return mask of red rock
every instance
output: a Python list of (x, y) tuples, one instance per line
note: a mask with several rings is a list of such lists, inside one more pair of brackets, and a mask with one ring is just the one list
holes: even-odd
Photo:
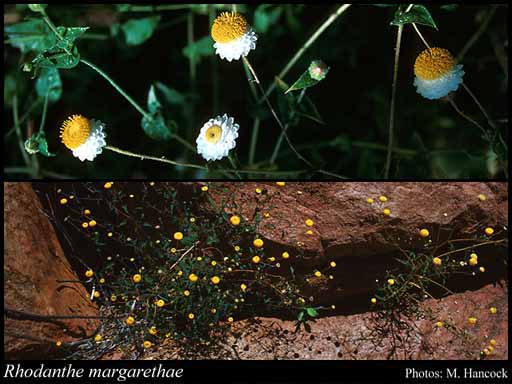
[[(75, 283), (59, 283), (58, 280), (78, 280), (63, 252), (52, 225), (42, 211), (42, 207), (30, 183), (4, 183), (4, 308), (43, 315), (98, 315), (97, 307), (88, 299), (89, 295), (83, 285)], [(67, 342), (76, 341), (82, 335), (90, 335), (99, 324), (97, 319), (73, 319), (59, 320), (62, 325), (40, 321), (15, 319), (4, 312), (4, 356), (8, 359), (47, 358), (56, 352), (55, 341)]]

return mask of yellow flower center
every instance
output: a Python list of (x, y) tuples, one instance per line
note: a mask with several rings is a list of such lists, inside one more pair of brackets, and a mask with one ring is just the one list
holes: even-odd
[(241, 14), (233, 12), (223, 12), (214, 20), (211, 31), (211, 35), (214, 41), (218, 43), (227, 43), (242, 37), (248, 28), (248, 24), (245, 18)]
[(208, 143), (215, 144), (221, 139), (222, 132), (222, 128), (218, 125), (214, 125), (207, 129), (207, 130), (205, 134), (205, 138)]
[(441, 48), (429, 48), (420, 53), (415, 61), (414, 70), (416, 76), (425, 80), (434, 80), (448, 73), (455, 65), (455, 59), (448, 50)]
[(86, 118), (80, 115), (73, 115), (64, 121), (61, 127), (60, 132), (60, 136), (63, 144), (68, 148), (72, 150), (76, 148), (85, 143), (90, 134), (91, 128), (90, 121)]

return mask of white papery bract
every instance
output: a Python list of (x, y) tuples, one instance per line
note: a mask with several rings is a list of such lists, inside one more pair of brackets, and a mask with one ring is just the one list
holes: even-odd
[(253, 29), (251, 28), (239, 38), (230, 42), (222, 43), (217, 42), (213, 44), (216, 52), (222, 59), (226, 59), (230, 62), (233, 60), (238, 60), (242, 57), (246, 57), (252, 48), (253, 51), (256, 47), (257, 36)]
[(91, 120), (91, 130), (89, 136), (85, 142), (76, 148), (72, 150), (73, 155), (78, 158), (82, 161), (88, 160), (93, 161), (97, 155), (102, 153), (103, 146), (106, 146), (106, 133), (104, 132), (105, 124), (99, 121)]
[(444, 75), (436, 79), (430, 80), (423, 79), (417, 76), (415, 77), (414, 82), (418, 93), (424, 97), (432, 100), (444, 97), (451, 92), (456, 91), (462, 82), (462, 78), (465, 72), (462, 69), (463, 65), (456, 65), (453, 69)]
[(233, 118), (225, 114), (211, 119), (203, 125), (196, 140), (198, 154), (202, 155), (207, 161), (213, 161), (222, 159), (224, 157), (228, 156), (229, 151), (235, 147), (238, 134), (239, 125), (235, 123)]

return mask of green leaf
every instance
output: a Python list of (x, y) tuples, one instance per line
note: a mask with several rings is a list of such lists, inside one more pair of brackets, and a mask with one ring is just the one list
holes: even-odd
[(45, 98), (48, 92), (48, 102), (55, 102), (61, 98), (62, 92), (62, 84), (58, 69), (54, 68), (43, 68), (40, 73), (35, 86), (38, 96)]
[(306, 309), (307, 312), (310, 317), (316, 317), (318, 315), (318, 311), (317, 313), (316, 309), (310, 307)]
[(458, 8), (459, 4), (447, 4), (440, 6), (441, 11), (442, 10), (449, 11), (454, 11)]
[(300, 311), (302, 312), (299, 312), (297, 319), (299, 322), (303, 321), (304, 317), (304, 311)]
[(254, 27), (256, 31), (262, 33), (266, 33), (270, 27), (277, 23), (280, 17), (283, 10), (282, 6), (278, 5), (277, 7), (272, 10), (268, 9), (276, 5), (268, 4), (263, 4), (258, 6), (255, 12), (254, 17)]
[(179, 92), (171, 88), (160, 82), (156, 82), (155, 85), (158, 90), (162, 93), (165, 98), (166, 101), (170, 104), (178, 105), (182, 105), (185, 104), (185, 96)]
[(125, 32), (126, 42), (129, 45), (137, 45), (141, 44), (150, 38), (153, 34), (160, 20), (160, 16), (153, 16), (155, 17), (150, 17), (138, 19), (132, 19), (128, 21), (121, 25), (121, 29)]
[(414, 5), (408, 12), (404, 12), (400, 9), (398, 9), (393, 20), (390, 24), (398, 26), (407, 24), (411, 23), (415, 23), (424, 25), (429, 26), (433, 28), (438, 29), (430, 13), (426, 7), (422, 5)]
[(71, 50), (73, 47), (76, 39), (86, 32), (90, 27), (69, 27), (69, 28), (60, 26), (57, 29), (62, 37), (62, 40), (57, 41), (56, 48), (64, 50), (66, 49)]
[(183, 48), (182, 53), (188, 58), (194, 62), (198, 63), (202, 57), (206, 57), (214, 54), (213, 41), (210, 36), (206, 36), (198, 40), (189, 44)]
[(15, 47), (19, 48), (23, 52), (35, 51), (36, 52), (42, 52), (54, 46), (56, 42), (56, 37), (46, 24), (42, 19), (28, 19), (30, 20), (5, 27), (4, 30), (7, 35), (10, 44)]
[(141, 125), (145, 133), (151, 138), (155, 140), (170, 140), (172, 137), (171, 133), (171, 129), (167, 126), (164, 119), (160, 112), (153, 114), (151, 119), (144, 117), (142, 120)]
[(315, 60), (311, 62), (309, 67), (289, 89), (284, 94), (294, 90), (298, 90), (310, 87), (315, 85), (325, 78), (326, 74), (328, 73), (329, 69), (321, 60)]
[(47, 143), (44, 132), (40, 132), (33, 135), (28, 139), (24, 142), (25, 149), (29, 154), (33, 154), (40, 153), (47, 157), (52, 157), (57, 156), (49, 152)]
[(155, 91), (155, 89), (153, 85), (151, 85), (148, 95), (147, 104), (149, 110), (151, 114), (157, 113), (161, 108), (161, 105), (157, 98)]

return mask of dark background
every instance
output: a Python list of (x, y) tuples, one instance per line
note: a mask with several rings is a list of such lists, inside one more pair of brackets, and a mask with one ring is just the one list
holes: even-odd
[[(389, 25), (396, 8), (360, 4), (352, 6), (314, 43), (284, 79), (289, 84), (293, 83), (314, 59), (322, 58), (331, 68), (325, 80), (307, 91), (326, 124), (321, 125), (305, 119), (290, 130), (290, 138), (302, 154), (320, 168), (351, 178), (381, 178), (385, 164), (396, 27)], [(280, 129), (264, 107), (255, 106), (241, 61), (226, 62), (217, 56), (203, 57), (197, 66), (197, 80), (190, 82), (189, 61), (181, 52), (187, 44), (187, 10), (157, 12), (162, 17), (158, 28), (150, 39), (138, 46), (127, 46), (122, 32), (109, 38), (111, 25), (135, 18), (152, 16), (151, 12), (118, 12), (114, 5), (50, 5), (47, 12), (56, 25), (90, 26), (88, 33), (105, 35), (102, 39), (79, 38), (77, 45), (81, 55), (103, 69), (130, 95), (145, 108), (149, 86), (157, 80), (187, 96), (186, 106), (173, 106), (165, 111), (177, 122), (179, 134), (193, 144), (202, 125), (211, 117), (225, 113), (234, 117), (240, 128), (236, 151), (241, 164), (246, 166), (252, 127), (252, 115), (262, 112), (266, 118), (262, 121), (256, 155), (256, 162), (268, 161)], [(140, 126), (141, 115), (99, 75), (81, 63), (72, 70), (60, 70), (63, 83), (63, 94), (59, 102), (49, 105), (46, 129), (50, 151), (58, 154), (53, 158), (38, 157), (41, 177), (134, 178), (205, 178), (219, 176), (126, 157), (106, 151), (92, 162), (80, 162), (59, 142), (58, 130), (63, 120), (72, 114), (80, 114), (107, 122), (107, 143), (131, 151), (204, 165), (204, 160), (175, 141), (165, 142), (154, 141), (145, 135)], [(425, 48), (411, 26), (407, 25), (404, 30), (401, 50), (396, 109), (395, 145), (408, 151), (394, 155), (390, 176), (397, 178), (482, 178), (503, 177), (503, 173), (492, 169), (487, 160), (487, 146), (476, 127), (459, 116), (448, 103), (423, 99), (413, 87), (413, 66), (416, 56)], [(508, 5), (500, 5), (486, 30), (467, 53), (463, 61), (465, 73), (464, 81), (476, 95), (494, 119), (501, 119), (498, 125), (507, 141), (508, 111), (508, 55), (507, 51)], [(260, 33), (256, 48), (248, 57), (266, 88), (297, 50), (339, 4), (282, 4), (283, 11), (277, 23), (264, 34)], [(428, 7), (440, 30), (419, 26), (430, 45), (447, 48), (456, 56), (481, 25), (493, 5), (460, 5), (450, 12), (432, 4)], [(25, 91), (19, 94), (21, 116), (34, 97), (34, 82), (20, 70), (20, 51), (6, 44), (4, 52), (5, 74), (20, 72)], [(4, 161), (8, 178), (27, 177), (24, 173), (12, 173), (9, 168), (23, 166), (15, 135), (4, 136)], [(467, 113), (484, 125), (485, 119), (467, 93), (459, 89), (455, 101)], [(293, 155), (284, 142), (278, 160), (278, 170), (304, 169), (305, 165)], [(209, 35), (209, 16), (195, 13), (194, 18), (194, 39)], [(4, 6), (4, 14), (38, 17), (23, 6)], [(5, 106), (4, 134), (13, 127), (12, 110)], [(35, 129), (39, 126), (41, 110), (40, 106), (31, 115)], [(245, 15), (252, 25), (256, 5), (248, 5)], [(214, 76), (218, 79), (218, 97), (213, 94)], [(287, 14), (293, 14), (298, 25), (288, 21)], [(278, 102), (275, 92), (271, 99), (275, 106)], [(304, 177), (320, 177), (312, 173)], [(27, 124), (21, 128), (26, 135)]]

